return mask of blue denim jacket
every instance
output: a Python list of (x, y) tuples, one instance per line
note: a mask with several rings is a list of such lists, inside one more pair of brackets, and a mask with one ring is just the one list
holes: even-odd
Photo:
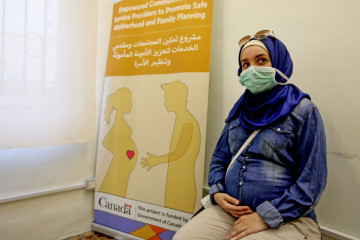
[(319, 112), (315, 105), (308, 99), (304, 98), (292, 112), (283, 120), (261, 130), (250, 145), (249, 144), (231, 166), (225, 179), (227, 168), (232, 159), (251, 133), (245, 130), (237, 118), (227, 123), (217, 143), (211, 160), (209, 174), (209, 180), (211, 203), (216, 204), (212, 196), (218, 192), (224, 192), (240, 201), (239, 205), (248, 206), (254, 211), (256, 211), (271, 228), (278, 228), (281, 224), (303, 216), (309, 217), (317, 221), (315, 213), (313, 208), (318, 202), (326, 184), (327, 176), (326, 149), (326, 141), (323, 123)]

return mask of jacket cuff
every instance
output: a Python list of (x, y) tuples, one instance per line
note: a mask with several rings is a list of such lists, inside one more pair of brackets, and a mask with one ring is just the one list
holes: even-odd
[(265, 201), (256, 208), (256, 212), (260, 215), (270, 228), (279, 228), (284, 221), (283, 222), (283, 218), (279, 212), (270, 202), (266, 201)]
[(209, 192), (210, 200), (213, 205), (217, 205), (216, 201), (214, 199), (214, 194), (220, 192), (224, 192), (224, 186), (221, 184), (215, 184), (211, 186), (210, 187)]

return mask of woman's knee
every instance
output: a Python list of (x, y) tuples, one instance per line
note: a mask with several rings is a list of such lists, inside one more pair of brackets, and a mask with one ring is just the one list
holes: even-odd
[(184, 228), (186, 228), (185, 226), (187, 225), (185, 225), (177, 231), (173, 237), (172, 240), (190, 240), (192, 239), (190, 235), (189, 237), (189, 231), (188, 231)]

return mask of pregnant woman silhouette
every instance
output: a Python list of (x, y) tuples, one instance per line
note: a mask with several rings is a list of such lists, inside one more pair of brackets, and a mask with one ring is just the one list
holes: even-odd
[(127, 88), (120, 88), (115, 93), (108, 96), (107, 99), (105, 111), (105, 121), (109, 124), (111, 115), (116, 109), (115, 121), (111, 129), (103, 141), (103, 145), (111, 152), (113, 153), (113, 157), (106, 175), (99, 191), (122, 197), (126, 197), (129, 178), (136, 164), (137, 156), (137, 148), (131, 137), (132, 133), (132, 130), (125, 120), (123, 115), (130, 113), (132, 105), (131, 100), (131, 91)]

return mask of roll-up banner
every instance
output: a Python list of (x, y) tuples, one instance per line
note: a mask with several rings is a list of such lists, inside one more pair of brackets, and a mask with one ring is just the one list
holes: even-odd
[(123, 0), (114, 2), (112, 26), (104, 85), (97, 156), (95, 199), (94, 230), (125, 239), (157, 239), (170, 240), (178, 229), (186, 223), (201, 205), (200, 201), (202, 196), (208, 99), (212, 5), (212, 0), (193, 1), (187, 0)]

